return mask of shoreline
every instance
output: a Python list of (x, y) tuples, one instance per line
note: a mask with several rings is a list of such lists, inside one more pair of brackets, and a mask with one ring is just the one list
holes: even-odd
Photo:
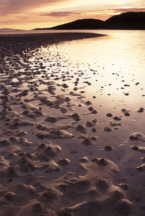
[(44, 41), (45, 39), (58, 41), (73, 40), (89, 38), (98, 37), (102, 37), (107, 35), (102, 34), (85, 32), (61, 32), (57, 31), (59, 32), (47, 33), (49, 32), (45, 33), (45, 32), (40, 33), (34, 32), (36, 33), (30, 33), (32, 32), (27, 33), (27, 32), (23, 34), (23, 33), (18, 34), (12, 33), (14, 34), (0, 34), (0, 40), (4, 40), (2, 41), (9, 40), (22, 40), (27, 39), (32, 40), (34, 39), (39, 40), (43, 39)]

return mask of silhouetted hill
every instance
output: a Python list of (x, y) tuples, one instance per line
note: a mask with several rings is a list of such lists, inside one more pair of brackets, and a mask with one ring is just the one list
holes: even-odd
[[(82, 19), (78, 20), (68, 23), (53, 27), (51, 29), (59, 29), (57, 30), (61, 29), (59, 30), (64, 29), (94, 29), (101, 28), (103, 26), (104, 22), (100, 20), (94, 19)], [(48, 30), (51, 28), (43, 28), (43, 29), (44, 30)], [(42, 30), (42, 29), (36, 29), (37, 30)]]
[(105, 21), (105, 23), (104, 23), (107, 28), (114, 28), (121, 29), (119, 28), (128, 29), (145, 29), (145, 12), (126, 12), (128, 13), (124, 13), (119, 15), (112, 16), (112, 17)]
[(65, 25), (61, 25), (53, 28), (53, 29), (57, 28), (58, 29), (65, 29), (63, 28), (70, 29), (91, 29), (96, 28), (94, 29), (98, 28), (102, 27), (102, 26), (104, 22), (100, 20), (94, 19), (80, 19), (82, 20), (77, 20), (73, 22), (64, 24)]
[(112, 16), (112, 17), (105, 21), (103, 21), (96, 19), (82, 19), (78, 20), (68, 23), (60, 25), (50, 28), (39, 28), (34, 30), (47, 30), (54, 29), (59, 30), (64, 29), (68, 30), (75, 29), (145, 29), (145, 12), (126, 12), (128, 13), (123, 13), (119, 15)]

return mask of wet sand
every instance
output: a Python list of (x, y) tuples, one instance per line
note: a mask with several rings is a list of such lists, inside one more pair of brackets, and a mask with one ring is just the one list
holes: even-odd
[[(134, 216), (143, 216), (145, 211), (144, 200), (144, 180), (145, 160), (144, 156), (145, 148), (145, 135), (141, 132), (136, 131), (131, 132), (123, 128), (122, 124), (126, 118), (131, 118), (131, 110), (123, 106), (120, 109), (120, 114), (113, 113), (109, 110), (105, 113), (100, 107), (99, 112), (94, 102), (98, 96), (93, 94), (91, 100), (87, 95), (85, 88), (91, 88), (92, 84), (83, 71), (76, 71), (72, 68), (65, 67), (65, 62), (57, 51), (57, 44), (66, 41), (80, 39), (96, 35), (71, 34), (60, 37), (52, 38), (52, 35), (40, 37), (17, 37), (5, 37), (0, 39), (0, 141), (0, 216), (21, 216), (25, 215), (54, 216), (125, 216), (129, 215)], [(136, 115), (144, 115), (144, 107), (139, 107), (136, 111)], [(55, 54), (51, 49), (51, 46), (56, 50)], [(128, 91), (125, 96), (129, 97)], [(136, 82), (136, 87), (140, 84)], [(92, 74), (95, 73), (92, 69)]]

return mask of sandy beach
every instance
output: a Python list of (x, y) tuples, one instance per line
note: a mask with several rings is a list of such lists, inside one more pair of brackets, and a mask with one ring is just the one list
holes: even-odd
[[(144, 202), (145, 184), (144, 186), (145, 170), (145, 138), (143, 125), (144, 119), (144, 109), (143, 104), (137, 105), (134, 110), (130, 109), (121, 101), (116, 110), (109, 108), (105, 108), (100, 105), (99, 98), (108, 97), (112, 94), (108, 91), (105, 97), (97, 93), (97, 82), (101, 85), (100, 89), (106, 88), (99, 79), (99, 72), (89, 67), (89, 75), (83, 69), (76, 65), (76, 68), (63, 57), (59, 52), (58, 47), (60, 43), (96, 38), (98, 41), (104, 38), (106, 34), (84, 33), (58, 33), (15, 35), (0, 35), (0, 216), (96, 216), (144, 216), (145, 207)], [(130, 90), (130, 86), (123, 77), (116, 72), (112, 76), (119, 80), (124, 89), (121, 89), (124, 98), (129, 104)], [(135, 89), (142, 87), (140, 82), (135, 77), (131, 82)], [(136, 92), (144, 98), (143, 89)], [(139, 121), (133, 122), (133, 115)], [(91, 76), (95, 79), (91, 82), (89, 76)], [(108, 107), (115, 104), (108, 102)], [(87, 92), (93, 92), (91, 95)]]

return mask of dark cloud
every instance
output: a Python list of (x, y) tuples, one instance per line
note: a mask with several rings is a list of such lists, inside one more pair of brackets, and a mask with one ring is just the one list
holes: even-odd
[[(145, 12), (145, 8), (119, 8), (111, 10), (112, 11), (115, 13), (119, 13), (130, 12)], [(109, 11), (109, 10), (108, 9), (108, 11)]]
[(80, 12), (70, 11), (57, 11), (57, 12), (43, 13), (39, 14), (42, 16), (58, 17), (65, 17), (69, 16), (76, 15), (80, 14)]
[(0, 2), (0, 8), (1, 12), (0, 13), (1, 15), (6, 14), (17, 13), (21, 13), (23, 11), (29, 10), (29, 9), (42, 7), (46, 5), (48, 6), (49, 5), (65, 1), (66, 0), (23, 0), (25, 1), (19, 0), (0, 0), (1, 1), (3, 2)]
[[(66, 5), (69, 5), (69, 1), (74, 3), (74, 5), (73, 7), (83, 10), (83, 6), (85, 11), (86, 10), (90, 8), (88, 7), (92, 7), (93, 10), (93, 6), (96, 5), (95, 8), (98, 4), (98, 7), (106, 7), (108, 6), (113, 9), (113, 7), (114, 9), (116, 4), (114, 3), (112, 3), (106, 0), (102, 1), (102, 5), (99, 1), (96, 0), (96, 4), (95, 4), (90, 1), (90, 6), (88, 1), (88, 6), (84, 0), (84, 7), (81, 0), (76, 0), (73, 2), (73, 0), (0, 0), (0, 13), (1, 17), (3, 15), (18, 13), (24, 12), (30, 9), (37, 8), (45, 7), (46, 4), (47, 8), (49, 5), (56, 4), (58, 5), (61, 2), (66, 2)], [(138, 4), (138, 7), (143, 6), (145, 6), (145, 4), (144, 0), (128, 0), (128, 3), (125, 4), (132, 7), (136, 7)], [(56, 16), (63, 16), (63, 12), (52, 12), (52, 16), (56, 14)], [(67, 17), (70, 14), (69, 10), (67, 13), (65, 10), (64, 14), (65, 12)], [(118, 5), (119, 7), (119, 4)], [(68, 15), (67, 14), (68, 12)]]

